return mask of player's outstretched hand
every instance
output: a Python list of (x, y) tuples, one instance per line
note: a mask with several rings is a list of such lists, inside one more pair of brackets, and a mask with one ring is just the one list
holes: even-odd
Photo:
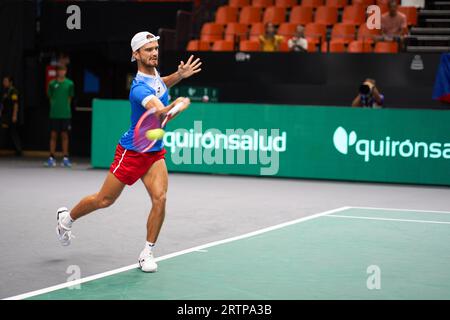
[(195, 61), (193, 61), (194, 57), (192, 54), (186, 63), (185, 62), (181, 61), (178, 67), (178, 72), (181, 78), (184, 79), (189, 77), (201, 71), (200, 67), (202, 63), (198, 57)]

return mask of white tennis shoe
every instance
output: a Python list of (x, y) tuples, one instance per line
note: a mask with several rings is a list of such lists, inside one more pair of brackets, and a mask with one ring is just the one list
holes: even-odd
[(63, 246), (67, 246), (71, 244), (71, 239), (74, 237), (71, 232), (71, 228), (68, 228), (62, 224), (62, 220), (67, 217), (68, 214), (69, 216), (69, 212), (66, 207), (62, 207), (57, 210), (57, 222), (56, 231), (58, 238), (60, 242)]
[(156, 272), (158, 267), (156, 263), (152, 252), (146, 252), (143, 250), (140, 255), (139, 260), (139, 265), (140, 269), (144, 272)]

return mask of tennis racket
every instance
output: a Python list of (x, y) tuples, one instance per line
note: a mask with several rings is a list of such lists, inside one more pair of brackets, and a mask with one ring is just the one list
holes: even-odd
[(136, 125), (134, 131), (133, 140), (133, 144), (136, 150), (140, 152), (146, 152), (154, 146), (158, 140), (154, 140), (150, 139), (146, 136), (147, 131), (155, 129), (161, 129), (165, 127), (168, 121), (174, 117), (178, 112), (185, 102), (179, 102), (168, 112), (159, 117), (156, 113), (156, 108), (152, 108), (146, 111), (141, 117)]

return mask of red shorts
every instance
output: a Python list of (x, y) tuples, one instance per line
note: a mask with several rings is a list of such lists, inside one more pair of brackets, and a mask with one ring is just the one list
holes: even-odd
[(110, 172), (122, 182), (128, 185), (132, 185), (133, 184), (144, 175), (155, 162), (161, 159), (165, 159), (166, 150), (164, 148), (159, 151), (153, 152), (141, 153), (123, 148), (120, 144), (118, 144), (116, 150), (113, 162), (110, 167)]

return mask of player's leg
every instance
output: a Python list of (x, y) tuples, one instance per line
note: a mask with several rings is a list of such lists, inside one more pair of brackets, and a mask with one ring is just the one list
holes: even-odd
[(152, 201), (152, 206), (147, 223), (147, 242), (155, 243), (157, 239), (164, 220), (165, 214), (166, 197), (168, 186), (168, 177), (167, 168), (164, 159), (162, 159), (155, 162), (148, 171), (142, 178), (142, 180)]
[(157, 265), (154, 260), (152, 251), (161, 229), (165, 216), (166, 197), (168, 186), (168, 174), (166, 165), (164, 159), (160, 159), (154, 163), (148, 171), (142, 178), (142, 180), (149, 194), (152, 201), (152, 207), (147, 222), (147, 240), (146, 245), (140, 256), (139, 261), (142, 270), (148, 272), (153, 272), (157, 270)]
[(17, 156), (21, 156), (22, 154), (22, 148), (19, 134), (18, 130), (18, 126), (17, 123), (12, 123), (10, 127), (10, 132), (13, 143), (15, 148), (16, 154)]
[(58, 209), (57, 216), (58, 223), (57, 224), (57, 232), (60, 242), (64, 245), (69, 245), (71, 238), (71, 228), (74, 221), (98, 209), (105, 208), (113, 204), (119, 196), (126, 185), (120, 181), (109, 171), (108, 174), (100, 191), (94, 194), (85, 197), (70, 211), (64, 207)]
[(119, 180), (109, 171), (108, 174), (100, 191), (94, 194), (87, 196), (80, 201), (71, 211), (70, 215), (73, 221), (74, 221), (98, 209), (104, 208), (108, 207), (114, 203), (121, 193), (125, 186), (126, 185)]
[(69, 137), (68, 130), (64, 130), (62, 131), (61, 132), (62, 147), (63, 153), (63, 166), (67, 167), (71, 167), (71, 163), (69, 159)]
[[(50, 156), (47, 162), (47, 165), (50, 167), (56, 166), (55, 156), (56, 150), (57, 136), (57, 132), (53, 126), (50, 133), (50, 143), (49, 141), (50, 147)], [(55, 120), (51, 120), (52, 122), (57, 121)]]

